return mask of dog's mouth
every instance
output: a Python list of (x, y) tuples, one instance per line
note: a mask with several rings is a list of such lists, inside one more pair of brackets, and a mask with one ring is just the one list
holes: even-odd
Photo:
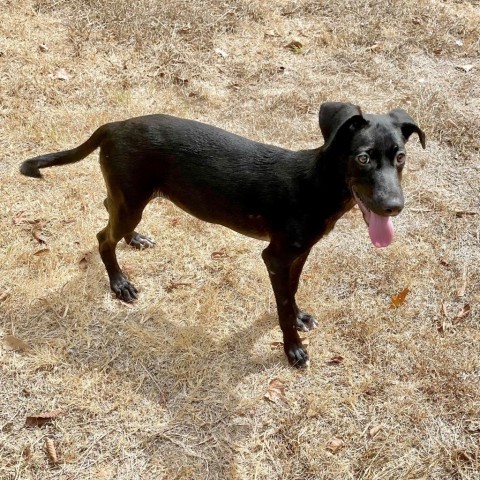
[(368, 227), (369, 235), (372, 242), (375, 247), (380, 248), (387, 247), (392, 242), (394, 233), (393, 223), (390, 216), (382, 216), (375, 213), (367, 207), (365, 203), (361, 199), (353, 187), (352, 190), (353, 196), (359, 207), (363, 215), (365, 221)]

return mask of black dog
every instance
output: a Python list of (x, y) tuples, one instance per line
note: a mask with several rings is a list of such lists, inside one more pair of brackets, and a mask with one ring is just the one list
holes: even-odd
[(26, 161), (21, 166), (21, 174), (41, 178), (39, 169), (78, 162), (100, 146), (100, 162), (108, 192), (105, 205), (109, 213), (108, 225), (97, 234), (100, 254), (108, 274), (111, 287), (119, 299), (130, 302), (137, 298), (137, 291), (120, 270), (115, 254), (116, 246), (122, 237), (132, 246), (139, 248), (152, 246), (153, 242), (135, 231), (147, 203), (156, 196), (164, 196), (186, 211), (202, 220), (223, 225), (248, 236), (271, 242), (261, 254), (268, 270), (276, 301), (280, 325), (283, 332), (284, 348), (289, 362), (297, 367), (308, 365), (308, 355), (300, 340), (297, 330), (309, 330), (317, 325), (316, 319), (298, 308), (295, 298), (302, 269), (312, 246), (332, 229), (340, 217), (358, 203), (368, 227), (371, 240), (378, 247), (388, 246), (393, 236), (391, 217), (403, 210), (404, 200), (400, 182), (405, 159), (405, 143), (413, 132), (417, 133), (424, 149), (426, 136), (405, 111), (397, 109), (385, 115), (362, 115), (360, 109), (352, 104), (329, 102), (320, 107), (319, 121), (325, 144), (320, 148), (295, 152), (249, 140), (209, 125), (165, 115), (152, 115), (102, 125), (86, 142), (74, 149), (40, 156)]

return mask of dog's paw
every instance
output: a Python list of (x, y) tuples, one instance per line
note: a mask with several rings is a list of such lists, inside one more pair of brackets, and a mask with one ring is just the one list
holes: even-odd
[(155, 246), (155, 242), (151, 239), (143, 235), (136, 232), (130, 237), (126, 237), (125, 240), (127, 244), (137, 249), (141, 250), (147, 248), (151, 248)]
[(123, 277), (111, 282), (111, 287), (112, 291), (116, 294), (117, 298), (125, 302), (130, 303), (137, 299), (138, 290), (124, 277)]
[(316, 319), (311, 315), (305, 312), (301, 311), (299, 311), (297, 315), (296, 322), (296, 324), (297, 330), (302, 331), (304, 332), (309, 331), (317, 327), (318, 323)]
[(308, 354), (304, 346), (300, 343), (295, 343), (288, 346), (285, 344), (285, 352), (287, 356), (289, 362), (293, 367), (298, 368), (307, 368), (310, 364)]

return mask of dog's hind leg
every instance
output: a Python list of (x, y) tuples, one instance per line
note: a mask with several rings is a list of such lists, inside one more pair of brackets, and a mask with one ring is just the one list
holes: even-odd
[[(155, 246), (155, 241), (146, 236), (135, 231), (132, 231), (124, 236), (124, 239), (127, 244), (137, 249), (151, 248)], [(107, 210), (109, 210), (108, 205), (108, 197), (104, 201), (104, 205)]]
[(109, 215), (108, 225), (96, 235), (99, 243), (99, 252), (108, 274), (111, 288), (118, 298), (126, 302), (131, 302), (137, 298), (137, 290), (124, 275), (117, 261), (116, 254), (116, 247), (121, 238), (131, 235), (135, 228), (141, 220), (143, 210), (148, 202), (148, 198), (143, 201), (129, 202), (128, 204), (123, 201), (118, 204), (107, 200)]

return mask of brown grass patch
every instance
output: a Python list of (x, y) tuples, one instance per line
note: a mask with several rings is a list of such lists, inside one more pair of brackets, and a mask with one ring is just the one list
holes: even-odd
[[(0, 26), (0, 118), (2, 126), (0, 171), (4, 204), (0, 233), (2, 266), (0, 310), (0, 478), (37, 479), (71, 478), (124, 479), (475, 479), (480, 476), (479, 334), (480, 268), (480, 142), (480, 10), (477, 2), (442, 2), (435, 0), (368, 2), (246, 1), (152, 1), (125, 2), (20, 0), (3, 2), (3, 20)], [(385, 251), (373, 251), (358, 211), (351, 211), (311, 253), (301, 284), (298, 301), (320, 319), (320, 328), (309, 335), (312, 366), (306, 373), (289, 369), (281, 351), (269, 347), (281, 339), (270, 286), (260, 255), (263, 244), (191, 218), (164, 200), (149, 205), (140, 229), (156, 238), (157, 248), (143, 253), (119, 246), (119, 260), (141, 291), (141, 299), (130, 308), (112, 299), (96, 249), (95, 233), (105, 225), (104, 188), (96, 159), (46, 172), (45, 182), (19, 177), (18, 164), (27, 157), (76, 145), (103, 122), (159, 111), (209, 122), (248, 137), (297, 149), (316, 146), (322, 141), (317, 122), (318, 105), (324, 100), (347, 100), (360, 104), (365, 111), (383, 112), (397, 105), (407, 109), (428, 133), (428, 150), (422, 151), (414, 140), (409, 146), (410, 158), (405, 177), (407, 208), (396, 220), (396, 242)], [(264, 399), (269, 383), (277, 377), (285, 384), (286, 402), (271, 403)], [(60, 409), (65, 413), (40, 428), (25, 428), (25, 418)], [(390, 309), (390, 298), (408, 286), (411, 290), (400, 308)], [(30, 348), (15, 350), (1, 342), (8, 334), (25, 341)], [(469, 303), (471, 313), (457, 321), (457, 314)], [(56, 462), (47, 454), (46, 445), (55, 445)], [(302, 45), (297, 50), (284, 47), (294, 40)], [(59, 69), (64, 69), (68, 80), (55, 78)]]

